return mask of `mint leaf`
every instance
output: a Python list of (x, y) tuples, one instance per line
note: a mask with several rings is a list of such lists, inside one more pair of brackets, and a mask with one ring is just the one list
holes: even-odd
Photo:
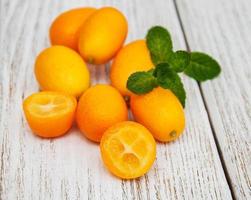
[(221, 71), (220, 64), (219, 66), (218, 62), (208, 55), (204, 53), (198, 52), (192, 52), (191, 55), (190, 63), (186, 69), (184, 70), (185, 74), (193, 78), (198, 81), (203, 81), (215, 78), (217, 76), (218, 76)]
[(155, 70), (155, 74), (157, 78), (158, 85), (162, 87), (162, 88), (169, 89), (174, 93), (181, 103), (183, 107), (185, 107), (185, 103), (186, 95), (183, 84), (180, 78), (176, 72), (172, 70), (168, 64), (166, 63), (162, 63), (157, 65)]
[(157, 86), (156, 79), (152, 74), (151, 70), (150, 72), (138, 72), (131, 74), (129, 78), (128, 79), (127, 84), (127, 88), (132, 92), (136, 94), (144, 94), (149, 92), (155, 88)]
[(188, 52), (184, 51), (180, 51), (182, 50), (178, 51), (177, 51), (173, 53), (172, 54), (169, 59), (168, 63), (170, 64), (170, 68), (177, 72), (181, 72), (185, 70), (185, 68), (189, 65), (190, 59), (190, 54)]
[(155, 70), (154, 68), (151, 69), (146, 72), (148, 73), (152, 75), (153, 75), (153, 74)]
[(170, 33), (164, 28), (160, 26), (155, 26), (150, 29), (147, 34), (146, 39), (147, 46), (150, 52), (151, 58), (154, 64), (156, 65), (160, 63), (167, 62), (172, 53), (172, 43)]

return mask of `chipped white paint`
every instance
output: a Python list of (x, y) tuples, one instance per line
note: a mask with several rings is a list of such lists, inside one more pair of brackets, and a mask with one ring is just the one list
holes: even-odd
[[(81, 135), (75, 126), (71, 130), (66, 136), (52, 140), (47, 140), (36, 137), (32, 134), (23, 116), (22, 105), (23, 98), (38, 90), (38, 86), (33, 75), (33, 66), (36, 55), (44, 48), (49, 46), (48, 35), (48, 28), (53, 18), (63, 11), (77, 6), (92, 6), (99, 7), (105, 5), (115, 6), (124, 12), (129, 22), (129, 33), (127, 42), (134, 39), (143, 38), (148, 28), (156, 24), (167, 26), (173, 35), (175, 49), (185, 48), (185, 43), (173, 1), (169, 0), (160, 0), (156, 1), (146, 0), (133, 0), (121, 1), (109, 0), (101, 2), (97, 1), (40, 0), (25, 0), (21, 1), (15, 0), (1, 0), (1, 34), (0, 40), (1, 44), (0, 89), (0, 163), (0, 199), (8, 200), (17, 199), (44, 199), (48, 200), (69, 199), (192, 199), (232, 199), (231, 194), (216, 146), (206, 110), (197, 83), (184, 77), (184, 81), (188, 95), (188, 100), (186, 106), (186, 117), (187, 121), (186, 130), (181, 138), (175, 142), (168, 144), (158, 144), (157, 159), (149, 173), (142, 178), (132, 181), (122, 181), (112, 176), (104, 167), (101, 161), (98, 145), (90, 142)], [(97, 67), (89, 66), (92, 76), (92, 83), (108, 81), (107, 75), (109, 70), (109, 65)], [(203, 87), (204, 92), (212, 90), (208, 96), (208, 103), (216, 94), (220, 104), (214, 105), (224, 108), (219, 98), (229, 94), (227, 90), (222, 89), (223, 93), (217, 89), (215, 81), (206, 83)], [(238, 132), (242, 128), (233, 123), (227, 126), (230, 121), (223, 120), (223, 124), (227, 127), (231, 126)], [(231, 109), (220, 111), (229, 115), (226, 119), (237, 117), (233, 115)], [(214, 49), (204, 49), (215, 53), (216, 57), (221, 54), (218, 46)], [(236, 155), (244, 151), (233, 151), (237, 145), (231, 140), (233, 146), (230, 151)], [(210, 116), (214, 117), (213, 112), (220, 112), (218, 107), (210, 111)], [(186, 9), (186, 3), (181, 1), (180, 4), (184, 13)], [(226, 132), (220, 129), (215, 129), (217, 136)], [(224, 74), (219, 80), (223, 86), (227, 84), (224, 80)], [(211, 120), (217, 125), (217, 120), (221, 120), (216, 113), (216, 119)], [(237, 166), (238, 162), (232, 161), (236, 168), (242, 170), (241, 166)], [(190, 29), (189, 34), (200, 35), (195, 31)], [(241, 68), (247, 72), (241, 76), (249, 75), (248, 69)], [(238, 87), (238, 83), (232, 82), (233, 88)], [(236, 100), (232, 98), (229, 105), (233, 105)], [(243, 105), (249, 105), (242, 102), (238, 105), (243, 109)], [(242, 180), (236, 183), (238, 187), (242, 184)], [(192, 44), (196, 42), (191, 35)], [(189, 16), (190, 11), (183, 16)], [(249, 123), (242, 122), (243, 126)], [(228, 80), (235, 77), (231, 75)], [(250, 119), (246, 117), (243, 121)]]

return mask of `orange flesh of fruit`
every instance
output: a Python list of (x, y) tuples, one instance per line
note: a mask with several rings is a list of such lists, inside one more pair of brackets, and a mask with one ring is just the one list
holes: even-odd
[(102, 157), (107, 168), (114, 174), (119, 177), (126, 179), (136, 178), (141, 176), (147, 172), (153, 164), (156, 154), (156, 144), (150, 132), (144, 127), (138, 123), (126, 121), (119, 123), (112, 127), (107, 130), (102, 138), (101, 143), (101, 149)]
[(32, 95), (25, 99), (23, 106), (26, 118), (30, 126), (34, 133), (42, 137), (56, 137), (62, 135), (68, 131), (72, 124), (74, 117), (76, 107), (77, 103), (74, 97), (63, 94), (56, 92), (40, 92)]

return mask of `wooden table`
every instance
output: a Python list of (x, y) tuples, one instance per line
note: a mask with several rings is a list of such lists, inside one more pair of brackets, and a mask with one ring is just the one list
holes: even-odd
[[(23, 199), (40, 200), (83, 199), (201, 199), (251, 199), (251, 0), (245, 0), (115, 0), (97, 1), (89, 0), (1, 0), (0, 23), (1, 34), (0, 43), (1, 47), (0, 58), (0, 158), (0, 187), (1, 199), (6, 200)], [(218, 79), (200, 84), (184, 76), (182, 77), (187, 91), (186, 116), (186, 129), (182, 137), (175, 142), (166, 144), (158, 144), (156, 160), (151, 170), (142, 178), (131, 181), (122, 181), (112, 176), (104, 167), (101, 160), (98, 146), (86, 140), (75, 127), (64, 137), (51, 140), (40, 139), (32, 134), (24, 118), (21, 105), (24, 98), (34, 92), (38, 91), (38, 86), (33, 73), (34, 60), (37, 54), (44, 48), (49, 46), (48, 31), (51, 22), (60, 12), (74, 7), (85, 6), (91, 6), (100, 7), (106, 5), (114, 6), (122, 11), (127, 17), (129, 24), (129, 33), (127, 42), (144, 37), (150, 27), (157, 24), (167, 27), (173, 36), (175, 50), (182, 49), (204, 51), (216, 58), (222, 66), (222, 72)], [(109, 65), (96, 67), (90, 66), (93, 84), (107, 82), (107, 73)]]

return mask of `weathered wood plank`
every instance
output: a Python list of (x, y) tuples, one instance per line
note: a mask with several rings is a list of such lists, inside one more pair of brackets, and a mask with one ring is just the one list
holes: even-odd
[[(133, 181), (122, 181), (110, 175), (104, 167), (101, 161), (98, 146), (86, 140), (75, 127), (64, 137), (52, 140), (44, 140), (33, 136), (23, 116), (21, 105), (23, 98), (39, 89), (33, 74), (33, 66), (36, 55), (44, 48), (49, 46), (48, 37), (48, 27), (54, 17), (64, 10), (79, 6), (93, 6), (112, 5), (122, 10), (128, 18), (129, 24), (129, 36), (127, 41), (143, 37), (150, 26), (160, 24), (169, 27), (174, 37), (175, 47), (184, 48), (184, 41), (175, 10), (173, 2), (164, 0), (158, 1), (143, 0), (139, 1), (107, 1), (103, 4), (91, 1), (73, 1), (63, 0), (53, 1), (49, 0), (39, 1), (2, 1), (6, 14), (2, 29), (4, 36), (1, 44), (4, 50), (2, 67), (0, 68), (1, 102), (0, 147), (1, 162), (0, 169), (1, 195), (2, 199), (107, 199), (221, 199), (231, 199), (230, 191), (221, 165), (207, 115), (197, 84), (189, 79), (183, 78), (189, 95), (186, 108), (187, 124), (185, 133), (178, 141), (168, 144), (158, 144), (158, 149), (156, 162), (148, 174), (141, 178)], [(99, 68), (90, 66), (93, 83), (108, 81), (104, 76), (108, 67), (103, 66)]]
[(251, 41), (250, 37), (251, 29), (251, 2), (248, 0), (234, 0), (230, 1), (218, 0), (213, 0), (209, 1), (203, 0), (193, 0), (189, 1), (181, 0), (177, 0), (178, 9), (180, 13), (184, 28), (191, 50), (201, 50), (209, 53), (219, 60), (222, 67), (222, 73), (218, 79), (201, 84), (201, 87), (215, 133), (229, 177), (234, 193), (237, 199), (251, 199), (251, 92)]

